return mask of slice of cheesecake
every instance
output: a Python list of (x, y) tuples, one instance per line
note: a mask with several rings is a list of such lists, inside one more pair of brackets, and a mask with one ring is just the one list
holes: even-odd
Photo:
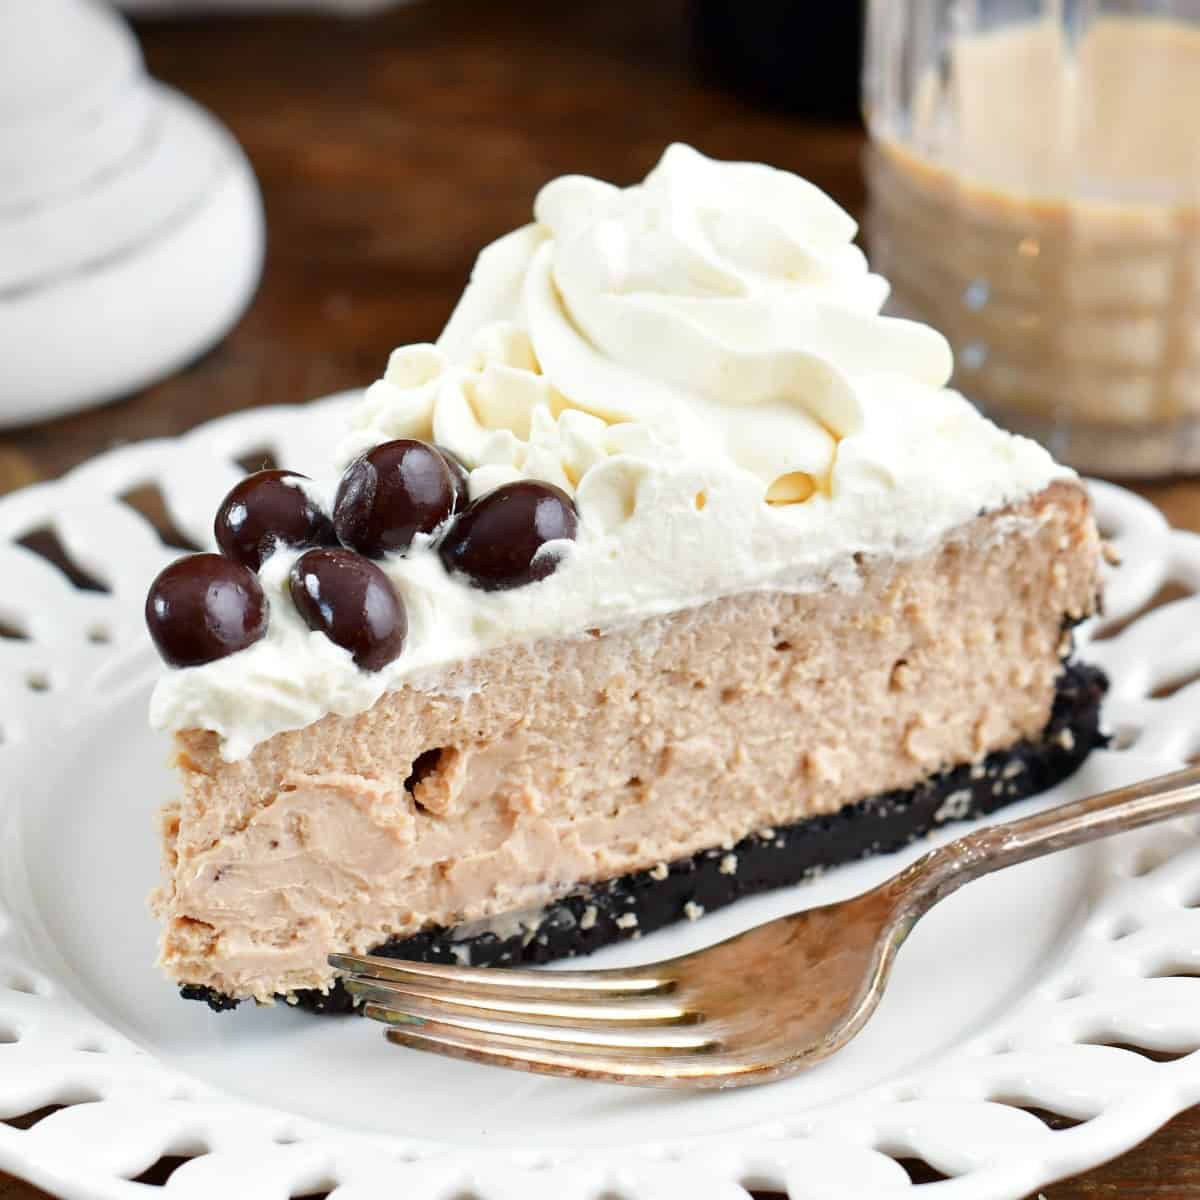
[(1080, 482), (1032, 443), (1000, 432), (945, 386), (951, 365), (945, 342), (927, 328), (878, 316), (887, 289), (852, 245), (854, 223), (810, 184), (760, 165), (716, 163), (674, 146), (642, 184), (627, 190), (572, 176), (542, 189), (531, 225), (487, 248), (438, 346), (405, 346), (360, 403), (326, 479), (262, 472), (236, 487), (216, 517), (220, 554), (181, 559), (154, 582), (146, 617), (171, 670), (155, 690), (153, 722), (174, 732), (183, 793), (163, 809), (162, 966), (187, 994), (219, 1006), (283, 996), (321, 1010), (349, 1007), (326, 957), (347, 949), (474, 964), (539, 963), (642, 934), (841, 862), (899, 847), (946, 821), (982, 814), (1062, 780), (1099, 742), (1100, 675), (1070, 660), (1071, 627), (1095, 608), (1099, 538)]

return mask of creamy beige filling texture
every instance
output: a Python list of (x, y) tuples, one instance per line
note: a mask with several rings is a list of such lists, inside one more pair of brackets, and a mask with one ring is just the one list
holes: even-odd
[(1063, 647), (1062, 618), (1085, 616), (1094, 602), (1097, 537), (1081, 488), (1060, 482), (1020, 506), (970, 522), (924, 559), (859, 563), (860, 591), (745, 594), (612, 632), (507, 647), (445, 671), (432, 691), (403, 686), (357, 717), (329, 716), (307, 729), (275, 736), (240, 762), (224, 762), (212, 733), (190, 730), (177, 739), (184, 794), (162, 813), (165, 879), (154, 903), (165, 924), (161, 963), (175, 980), (260, 999), (332, 982), (325, 955), (338, 950), (366, 951), (390, 937), (540, 906), (578, 884), (646, 868), (892, 789), (1037, 734), (1047, 722)]

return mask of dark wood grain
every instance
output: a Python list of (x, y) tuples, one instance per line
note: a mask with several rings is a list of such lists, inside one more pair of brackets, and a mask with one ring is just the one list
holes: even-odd
[[(252, 309), (224, 343), (174, 378), (104, 409), (0, 435), (0, 493), (54, 475), (107, 447), (150, 436), (175, 434), (213, 416), (256, 404), (298, 401), (372, 379), (395, 344), (434, 337), (447, 316), (479, 246), (527, 219), (535, 189), (553, 175), (577, 170), (625, 183), (642, 175), (670, 140), (686, 140), (717, 156), (762, 159), (802, 171), (853, 211), (862, 209), (861, 134), (853, 127), (808, 124), (752, 108), (696, 75), (683, 0), (569, 6), (542, 0), (438, 0), (367, 21), (282, 17), (149, 23), (139, 28), (152, 71), (215, 110), (246, 147), (262, 182), (270, 230), (264, 281)], [(1181, 1116), (1139, 1149), (1107, 1167), (1045, 1190), (1048, 1200), (1181, 1200), (1200, 1195), (1200, 1112)], [(1200, 484), (1180, 482), (1145, 489), (1176, 524), (1200, 530)], [(42, 1193), (0, 1174), (0, 1200), (31, 1200)]]

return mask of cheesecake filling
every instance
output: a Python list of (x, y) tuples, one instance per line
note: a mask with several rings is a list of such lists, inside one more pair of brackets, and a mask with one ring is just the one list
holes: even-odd
[(888, 559), (846, 564), (858, 576), (856, 589), (802, 594), (751, 592), (656, 618), (605, 636), (510, 645), (445, 669), (433, 693), (402, 684), (368, 712), (281, 735), (238, 763), (223, 762), (214, 733), (192, 730), (178, 739), (184, 794), (164, 810), (165, 872), (155, 907), (165, 922), (161, 964), (174, 979), (228, 996), (262, 998), (330, 985), (329, 952), (371, 950), (393, 938), (481, 921), (509, 921), (584, 886), (713, 850), (726, 854), (746, 836), (832, 813), (867, 797), (913, 787), (946, 769), (1042, 738), (1069, 641), (1062, 624), (1092, 610), (1098, 542), (1085, 495), (1076, 484), (1057, 484), (1018, 506), (967, 522), (929, 554), (902, 563)]
[(404, 653), (378, 671), (361, 670), (346, 650), (304, 624), (288, 593), (288, 574), (301, 551), (280, 547), (258, 573), (271, 613), (265, 637), (228, 658), (168, 672), (157, 684), (150, 713), (156, 728), (215, 731), (224, 760), (237, 762), (274, 734), (306, 727), (327, 714), (360, 714), (400, 685), (435, 693), (448, 687), (446, 667), (509, 644), (610, 631), (742, 593), (856, 592), (859, 558), (913, 560), (931, 551), (948, 532), (1073, 475), (1033, 442), (1003, 433), (945, 385), (953, 365), (946, 340), (923, 325), (879, 316), (888, 289), (853, 244), (857, 226), (831, 199), (797, 176), (756, 164), (714, 162), (684, 146), (671, 146), (643, 183), (623, 189), (592, 179), (568, 176), (546, 185), (535, 202), (534, 222), (486, 248), (438, 344), (401, 347), (357, 407), (328, 477), (302, 484), (328, 512), (339, 471), (358, 454), (393, 438), (415, 438), (443, 445), (465, 464), (472, 499), (523, 478), (551, 482), (571, 496), (578, 513), (577, 537), (545, 548), (558, 562), (546, 579), (509, 591), (485, 591), (446, 571), (431, 535), (418, 534), (410, 550), (379, 560), (407, 609), (409, 634)]

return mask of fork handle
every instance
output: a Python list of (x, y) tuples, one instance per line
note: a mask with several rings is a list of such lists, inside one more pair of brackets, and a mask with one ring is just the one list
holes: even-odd
[(915, 920), (940, 900), (968, 882), (999, 869), (1111, 835), (1200, 810), (1200, 766), (1193, 766), (1124, 787), (1108, 791), (1018, 820), (977, 830), (926, 854), (884, 886), (896, 889), (897, 897)]

